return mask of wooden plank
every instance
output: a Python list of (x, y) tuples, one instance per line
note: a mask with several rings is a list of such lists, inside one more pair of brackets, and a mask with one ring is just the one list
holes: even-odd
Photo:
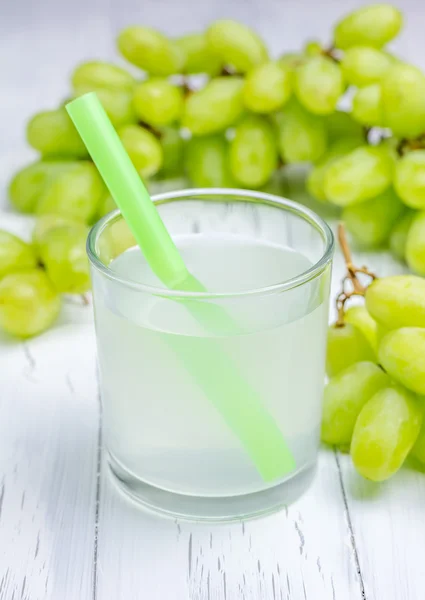
[(200, 600), (259, 600), (302, 599), (327, 600), (361, 598), (361, 583), (358, 577), (351, 537), (346, 518), (336, 463), (332, 452), (322, 451), (316, 479), (311, 488), (300, 500), (276, 515), (254, 521), (223, 525), (194, 524), (163, 519), (140, 509), (118, 492), (106, 469), (103, 473), (99, 532), (97, 593), (99, 599), (122, 598), (160, 600), (164, 598)]
[(98, 414), (97, 390), (94, 365), (94, 342), (90, 326), (59, 326), (39, 338), (23, 343), (12, 342), (5, 339), (1, 340), (0, 374), (0, 600), (47, 600), (81, 600), (91, 598), (93, 584), (92, 569), (94, 546), (96, 461)]
[[(360, 574), (364, 588), (364, 597), (368, 599), (403, 600), (423, 600), (425, 584), (425, 572), (422, 566), (422, 560), (425, 554), (425, 540), (422, 534), (424, 522), (425, 474), (418, 471), (409, 464), (390, 480), (379, 484), (365, 480), (355, 471), (349, 456), (337, 454), (336, 459), (341, 481), (349, 524), (354, 540)], [(380, 276), (405, 272), (405, 267), (391, 258), (388, 253), (356, 253), (354, 257), (356, 264), (367, 264)], [(337, 261), (341, 265), (340, 256)]]
[[(150, 600), (167, 598), (199, 600), (243, 598), (261, 600), (288, 598), (312, 598), (316, 600), (340, 598), (361, 598), (361, 582), (357, 580), (357, 571), (350, 532), (345, 517), (339, 477), (333, 453), (322, 454), (317, 476), (309, 492), (287, 510), (267, 519), (237, 525), (211, 526), (173, 523), (137, 510), (136, 506), (117, 495), (104, 470), (100, 500), (97, 587), (99, 597), (143, 599), (148, 592)], [(280, 242), (287, 231), (286, 214), (273, 210), (255, 211), (252, 205), (236, 207), (230, 211), (223, 205), (218, 207), (201, 206), (197, 215), (182, 213), (179, 217), (180, 226), (192, 231), (191, 221), (196, 220), (198, 230), (207, 231), (211, 228), (257, 234)], [(177, 210), (171, 203), (163, 212), (167, 217)]]
[(425, 571), (423, 567), (423, 560), (425, 555), (424, 524), (425, 473), (416, 471), (411, 465), (405, 467), (393, 478), (386, 482), (379, 484), (365, 480), (356, 472), (348, 456), (338, 456), (341, 472), (341, 478), (344, 488), (359, 560), (359, 567), (364, 586), (365, 598), (373, 600), (422, 600), (424, 596), (425, 582)]

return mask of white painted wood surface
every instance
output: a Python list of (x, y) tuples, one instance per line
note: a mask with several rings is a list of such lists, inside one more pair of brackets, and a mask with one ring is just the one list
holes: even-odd
[[(0, 599), (104, 600), (127, 599), (221, 600), (340, 599), (414, 600), (423, 598), (425, 540), (422, 533), (424, 519), (425, 475), (408, 468), (387, 484), (371, 485), (356, 475), (348, 457), (322, 449), (317, 475), (308, 493), (285, 511), (261, 520), (222, 526), (192, 524), (163, 519), (140, 510), (120, 494), (108, 475), (101, 438), (101, 415), (96, 378), (94, 333), (90, 308), (69, 300), (56, 327), (41, 337), (20, 344), (2, 337), (0, 349)], [(386, 255), (357, 255), (360, 262), (368, 261), (381, 274), (402, 269)], [(20, 217), (5, 214), (3, 226), (23, 235), (31, 225)], [(342, 275), (341, 256), (335, 258), (334, 291)]]
[[(0, 600), (423, 600), (425, 585), (425, 475), (407, 467), (388, 483), (373, 486), (356, 475), (348, 457), (323, 449), (313, 486), (297, 503), (277, 515), (251, 522), (222, 526), (196, 525), (165, 520), (141, 511), (119, 494), (106, 471), (101, 440), (101, 415), (95, 371), (95, 347), (91, 310), (71, 301), (66, 304), (59, 325), (43, 336), (22, 344), (0, 337)], [(269, 39), (273, 52), (297, 48), (301, 39), (314, 37), (329, 38), (330, 24), (342, 13), (365, 2), (326, 0), (320, 3), (304, 0), (243, 0), (204, 2), (161, 0), (124, 0), (119, 3), (81, 0), (67, 5), (49, 0), (17, 0), (0, 4), (0, 70), (2, 85), (0, 120), (0, 226), (22, 234), (29, 231), (30, 221), (9, 211), (4, 188), (13, 170), (33, 157), (23, 142), (24, 121), (36, 110), (53, 105), (67, 93), (66, 76), (75, 63), (87, 57), (114, 57), (113, 35), (123, 24), (145, 22), (173, 34), (198, 29), (216, 17), (231, 16), (252, 24)], [(422, 49), (424, 10), (418, 0), (405, 0), (401, 4), (408, 16), (407, 31), (396, 44), (400, 53), (425, 67)], [(381, 275), (401, 268), (384, 255), (359, 256), (359, 262), (369, 262)], [(341, 258), (335, 261), (334, 290), (342, 273)]]

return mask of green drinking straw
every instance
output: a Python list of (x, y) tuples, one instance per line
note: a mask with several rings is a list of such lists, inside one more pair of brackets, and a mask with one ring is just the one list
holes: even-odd
[[(169, 289), (199, 292), (206, 288), (189, 272), (146, 189), (95, 93), (88, 93), (67, 104), (66, 108), (99, 171), (152, 270)], [(226, 355), (216, 340), (210, 340), (202, 353), (189, 343), (173, 344), (175, 352), (195, 381), (214, 405), (243, 446), (263, 479), (268, 482), (285, 476), (296, 468), (295, 462), (279, 428), (254, 389), (247, 383), (230, 357)], [(205, 321), (217, 321), (217, 307), (205, 303), (201, 310), (195, 308), (195, 302), (191, 300), (185, 304), (195, 318), (205, 326)], [(222, 320), (228, 330), (231, 319), (225, 311), (221, 311)], [(220, 380), (215, 376), (220, 373)]]

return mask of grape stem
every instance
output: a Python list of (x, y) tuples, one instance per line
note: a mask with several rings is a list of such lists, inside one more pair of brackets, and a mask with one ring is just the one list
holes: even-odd
[(335, 62), (338, 63), (340, 62), (340, 54), (337, 49), (333, 46), (331, 44), (331, 46), (327, 48), (323, 48), (321, 52), (322, 55), (331, 59)]
[(425, 133), (414, 139), (410, 139), (404, 138), (400, 140), (398, 144), (396, 149), (399, 156), (403, 156), (408, 152), (425, 148)]
[(139, 126), (140, 126), (149, 131), (159, 139), (161, 139), (162, 135), (162, 133), (157, 129), (153, 126), (143, 121), (139, 121)]
[(241, 76), (242, 74), (243, 73), (238, 73), (237, 71), (233, 69), (229, 66), (223, 66), (221, 72), (220, 71), (220, 76), (224, 77), (229, 76)]
[[(347, 239), (344, 224), (339, 222), (338, 227), (338, 241), (345, 260), (347, 272), (342, 281), (342, 290), (336, 299), (337, 316), (336, 327), (343, 327), (345, 323), (344, 319), (346, 302), (351, 298), (355, 296), (359, 296), (364, 297), (367, 288), (370, 283), (377, 278), (375, 274), (369, 270), (366, 266), (356, 267), (353, 263), (351, 253)], [(367, 276), (368, 281), (365, 286), (358, 278), (359, 274)]]
[(194, 91), (191, 86), (189, 77), (183, 77), (183, 80), (181, 85), (185, 99), (189, 97)]
[(363, 129), (364, 136), (366, 143), (369, 143), (369, 139), (370, 133), (372, 129), (371, 127), (364, 126)]

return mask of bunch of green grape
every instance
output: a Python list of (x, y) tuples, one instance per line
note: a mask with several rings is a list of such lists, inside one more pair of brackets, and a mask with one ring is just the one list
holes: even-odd
[[(383, 49), (398, 34), (403, 23), (400, 11), (388, 4), (377, 4), (354, 11), (335, 25), (332, 44), (326, 47), (317, 42), (308, 42), (301, 51), (272, 59), (263, 40), (249, 27), (231, 20), (215, 21), (204, 31), (170, 39), (150, 27), (130, 26), (119, 33), (117, 40), (118, 52), (140, 72), (134, 75), (120, 66), (96, 60), (78, 65), (71, 75), (71, 97), (95, 90), (138, 171), (147, 184), (160, 180), (186, 178), (196, 187), (237, 187), (269, 190), (274, 173), (291, 163), (308, 163), (312, 166), (306, 187), (318, 200), (340, 206), (347, 228), (356, 242), (364, 247), (382, 247), (388, 243), (397, 257), (405, 259), (413, 271), (425, 275), (425, 75)], [(90, 224), (115, 207), (63, 106), (34, 115), (26, 127), (29, 144), (41, 154), (40, 159), (17, 173), (9, 186), (11, 202), (18, 210), (38, 214), (59, 214)]]
[[(272, 59), (263, 40), (249, 27), (228, 19), (213, 22), (204, 31), (172, 39), (149, 27), (131, 26), (118, 33), (117, 44), (119, 52), (132, 66), (132, 71), (108, 62), (92, 61), (77, 65), (71, 75), (70, 98), (95, 90), (140, 175), (149, 187), (158, 181), (185, 177), (195, 187), (233, 187), (276, 191), (276, 173), (294, 163), (307, 163), (311, 168), (306, 187), (318, 200), (340, 206), (348, 230), (359, 245), (376, 248), (389, 244), (396, 256), (406, 260), (412, 270), (425, 276), (425, 77), (418, 69), (396, 58), (383, 47), (398, 35), (402, 25), (401, 11), (385, 3), (357, 9), (335, 25), (330, 46), (310, 41), (300, 51)], [(83, 230), (116, 207), (62, 104), (34, 115), (27, 125), (27, 141), (39, 154), (38, 159), (15, 174), (9, 186), (10, 203), (18, 210), (52, 222), (59, 218), (74, 225), (64, 234), (49, 233), (58, 258), (35, 244), (28, 252), (33, 257), (30, 268), (43, 272), (56, 292), (79, 292), (88, 286), (86, 262), (76, 253), (83, 276), (75, 276), (75, 265), (57, 268), (62, 256), (70, 255), (69, 245), (82, 246)], [(27, 264), (12, 260), (0, 284), (7, 290), (9, 276), (27, 269)], [(0, 256), (8, 256), (12, 243), (0, 238)], [(41, 329), (34, 326), (15, 333), (26, 336)], [(0, 298), (0, 311), (8, 302)]]
[(58, 316), (61, 308), (61, 294), (84, 294), (90, 288), (89, 269), (85, 246), (87, 235), (87, 225), (59, 215), (50, 214), (39, 218), (36, 222), (31, 243), (27, 243), (8, 231), (0, 230), (0, 328), (9, 334), (22, 338), (32, 337), (41, 333), (51, 326)]
[(329, 381), (325, 388), (322, 428), (322, 441), (350, 452), (355, 468), (365, 477), (374, 481), (382, 481), (392, 476), (402, 465), (409, 454), (425, 466), (425, 279), (414, 275), (397, 275), (374, 280), (364, 291), (365, 305), (356, 305), (340, 312), (338, 321), (329, 327), (326, 367)]

